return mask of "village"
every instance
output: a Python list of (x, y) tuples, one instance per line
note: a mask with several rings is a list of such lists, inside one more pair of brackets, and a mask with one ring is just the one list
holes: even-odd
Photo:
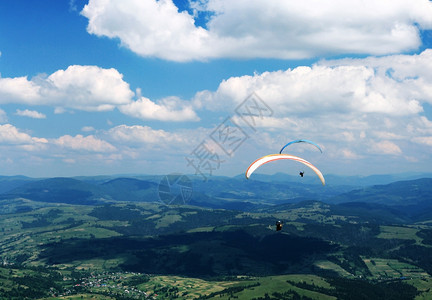
[(52, 297), (61, 297), (85, 293), (98, 294), (112, 297), (116, 299), (156, 299), (157, 294), (148, 293), (140, 290), (135, 286), (148, 281), (148, 276), (140, 273), (126, 272), (104, 272), (102, 273), (94, 273), (78, 278), (76, 276), (67, 277), (63, 277), (63, 281), (66, 283), (65, 288), (61, 291), (56, 290), (55, 288), (51, 288), (50, 293)]

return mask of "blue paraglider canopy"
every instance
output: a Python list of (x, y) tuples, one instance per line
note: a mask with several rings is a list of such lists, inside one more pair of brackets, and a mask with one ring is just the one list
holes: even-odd
[(282, 154), (283, 150), (288, 146), (295, 143), (308, 143), (315, 146), (315, 147), (319, 149), (322, 154), (322, 150), (321, 147), (317, 144), (311, 141), (303, 139), (297, 139), (299, 140), (295, 140), (288, 143), (284, 146), (282, 148), (280, 151), (280, 154)]

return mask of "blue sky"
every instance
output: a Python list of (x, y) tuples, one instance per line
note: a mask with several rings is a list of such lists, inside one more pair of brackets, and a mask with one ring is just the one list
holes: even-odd
[[(203, 0), (199, 1), (111, 0), (0, 1), (0, 174), (42, 177), (111, 174), (140, 174), (197, 173), (205, 176), (242, 174), (253, 160), (261, 156), (278, 152), (288, 141), (301, 138), (316, 141), (323, 149), (323, 155), (307, 145), (292, 145), (289, 153), (303, 157), (316, 165), (324, 174), (357, 175), (430, 171), (432, 162), (432, 2), (425, 0), (365, 0), (320, 2), (314, 1), (255, 1)], [(260, 171), (266, 173), (284, 172), (295, 175), (301, 167), (287, 162), (264, 165)], [(244, 118), (247, 111), (255, 113), (254, 117)]]

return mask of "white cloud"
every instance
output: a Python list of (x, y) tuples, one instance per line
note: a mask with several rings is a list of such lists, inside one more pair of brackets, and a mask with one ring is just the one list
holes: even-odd
[[(0, 78), (0, 104), (14, 103), (18, 104), (54, 106), (54, 114), (60, 114), (77, 109), (87, 111), (108, 111), (118, 107), (121, 112), (132, 117), (149, 120), (156, 120), (172, 122), (193, 121), (198, 121), (199, 119), (192, 107), (192, 104), (177, 97), (168, 97), (155, 102), (140, 95), (140, 89), (137, 88), (138, 100), (132, 100), (135, 94), (131, 91), (127, 82), (123, 81), (122, 75), (116, 69), (105, 69), (94, 66), (87, 66), (73, 65), (64, 70), (59, 70), (48, 76), (40, 75), (30, 80), (26, 77), (8, 78)], [(17, 110), (17, 115), (43, 119), (45, 116), (35, 111), (27, 110), (23, 111)]]
[(360, 156), (351, 150), (349, 149), (341, 149), (341, 153), (343, 158), (346, 159), (359, 159), (362, 157)]
[(412, 139), (413, 142), (426, 145), (432, 147), (432, 136), (423, 136), (425, 137), (421, 136), (423, 137), (416, 137)]
[[(370, 57), (363, 59), (346, 59), (330, 61), (322, 61), (321, 65), (329, 67), (353, 66), (352, 67), (366, 66), (374, 71), (374, 80), (371, 85), (376, 91), (398, 100), (402, 99), (406, 101), (408, 111), (418, 110), (416, 101), (432, 103), (432, 89), (431, 85), (432, 79), (432, 73), (427, 71), (432, 68), (432, 49), (428, 49), (417, 55), (394, 55), (382, 57)], [(397, 109), (404, 109), (400, 107)]]
[(27, 77), (5, 78), (0, 78), (0, 103), (10, 103), (18, 100), (20, 104), (21, 103), (31, 104), (31, 103), (40, 99), (40, 86), (39, 86), (33, 82), (28, 80)]
[(26, 77), (8, 78), (0, 78), (0, 103), (4, 104), (9, 103), (19, 103), (31, 105), (51, 105), (56, 107), (56, 110), (64, 110), (68, 108), (89, 111), (99, 111), (112, 110), (115, 106), (130, 103), (134, 94), (129, 88), (129, 84), (122, 80), (123, 75), (114, 69), (105, 69), (94, 66), (87, 66), (73, 65), (64, 70), (59, 70), (48, 76), (40, 75), (30, 80)]
[(80, 129), (84, 132), (88, 132), (95, 131), (95, 128), (91, 126), (85, 126)]
[[(235, 108), (249, 95), (254, 91), (275, 113), (270, 117), (256, 118), (256, 129), (272, 132), (273, 144), (277, 144), (288, 139), (306, 138), (328, 147), (329, 151), (338, 156), (349, 159), (357, 159), (370, 158), (371, 154), (395, 155), (411, 161), (417, 150), (426, 151), (424, 147), (429, 145), (432, 134), (432, 121), (424, 114), (423, 105), (432, 101), (432, 74), (426, 70), (432, 69), (432, 50), (427, 50), (418, 55), (397, 55), (359, 59), (348, 59), (329, 61), (322, 61), (310, 67), (299, 67), (283, 71), (267, 72), (250, 76), (233, 77), (221, 82), (216, 91), (203, 91), (196, 93), (193, 102), (197, 108), (235, 113)], [(237, 122), (241, 123), (241, 119), (236, 117)], [(409, 143), (410, 139), (417, 144)], [(269, 147), (268, 151), (276, 151)]]
[[(3, 168), (3, 172), (15, 174), (16, 170), (27, 171), (31, 170), (37, 176), (67, 176), (87, 174), (112, 173), (113, 168), (118, 172), (138, 172), (160, 170), (161, 166), (167, 171), (180, 169), (186, 165), (184, 156), (196, 146), (206, 133), (205, 129), (180, 130), (175, 132), (154, 129), (150, 127), (137, 125), (133, 126), (122, 125), (114, 127), (107, 131), (97, 130), (97, 135), (64, 135), (57, 138), (51, 138), (47, 139), (34, 137), (10, 124), (0, 125), (0, 161), (9, 161), (10, 165), (7, 171)], [(68, 167), (64, 168), (66, 162)]]
[(406, 138), (405, 136), (401, 135), (397, 132), (393, 132), (381, 131), (378, 130), (374, 132), (374, 135), (376, 138), (386, 140), (384, 139), (397, 140), (402, 140)]
[(371, 149), (374, 153), (381, 154), (385, 154), (398, 155), (402, 154), (402, 151), (399, 146), (394, 143), (390, 141), (384, 140), (385, 141), (381, 141), (373, 143)]
[(77, 5), (76, 4), (76, 0), (69, 0), (69, 9), (70, 11), (74, 11), (74, 12), (78, 11)]
[(46, 117), (46, 115), (42, 113), (35, 111), (27, 110), (29, 109), (23, 110), (17, 109), (16, 111), (16, 115), (21, 116), (33, 118), (38, 119), (45, 119)]
[(95, 111), (112, 110), (117, 105), (125, 104), (129, 102), (134, 94), (129, 88), (129, 84), (122, 80), (122, 76), (116, 69), (104, 69), (94, 66), (81, 66), (75, 65), (69, 67), (65, 70), (61, 70), (57, 71), (48, 77), (47, 80), (51, 85), (46, 92), (54, 98), (69, 102), (67, 107), (75, 108), (85, 110), (97, 110)]
[(199, 119), (190, 104), (175, 97), (166, 98), (161, 100), (158, 103), (152, 102), (149, 98), (142, 97), (138, 100), (125, 105), (119, 106), (119, 110), (125, 114), (137, 118), (150, 120), (173, 121), (198, 121)]
[(65, 108), (61, 107), (55, 107), (54, 112), (56, 114), (62, 114), (66, 112), (67, 110)]
[[(323, 61), (311, 67), (299, 67), (284, 71), (266, 72), (252, 76), (233, 77), (223, 81), (215, 92), (205, 91), (198, 92), (193, 100), (196, 107), (214, 110), (224, 110), (233, 109), (252, 93), (256, 92), (275, 112), (275, 117), (282, 118), (289, 118), (294, 123), (293, 116), (301, 116), (306, 114), (310, 117), (315, 116), (337, 115), (349, 113), (356, 113), (360, 115), (365, 115), (381, 114), (389, 116), (403, 116), (416, 115), (423, 111), (422, 102), (432, 102), (432, 75), (424, 69), (432, 69), (432, 50), (427, 50), (419, 55), (400, 55), (378, 58), (332, 61), (328, 62)], [(392, 75), (389, 77), (389, 69)]]
[(175, 143), (182, 142), (183, 138), (177, 134), (169, 132), (162, 130), (155, 130), (150, 127), (146, 126), (135, 125), (133, 126), (121, 125), (110, 129), (108, 132), (110, 138), (118, 143), (135, 144), (156, 144)]
[(46, 139), (42, 138), (32, 137), (28, 134), (24, 132), (22, 132), (14, 126), (10, 124), (6, 124), (4, 125), (0, 125), (0, 144), (5, 145), (32, 145), (37, 143), (41, 143), (44, 144), (49, 142)]
[[(195, 95), (194, 103), (198, 107), (205, 107), (213, 110), (232, 109), (254, 91), (267, 102), (275, 107), (276, 114), (280, 117), (290, 114), (298, 115), (307, 114), (308, 116), (315, 115), (350, 113), (374, 113), (392, 115), (414, 115), (422, 111), (421, 101), (431, 101), (430, 94), (428, 87), (432, 82), (431, 76), (423, 77), (421, 73), (415, 78), (409, 77), (403, 79), (399, 78), (391, 78), (380, 72), (376, 72), (377, 65), (368, 65), (368, 60), (363, 60), (363, 66), (359, 63), (329, 66), (318, 64), (311, 67), (299, 67), (284, 71), (266, 72), (252, 76), (233, 77), (221, 83), (216, 92), (202, 91)], [(426, 51), (411, 65), (412, 69), (420, 68), (423, 63), (428, 64), (432, 57), (432, 51)], [(384, 64), (380, 68), (386, 69), (391, 67), (386, 65), (384, 60)]]
[(8, 120), (6, 112), (4, 110), (0, 109), (0, 123), (6, 123)]
[(206, 42), (209, 38), (208, 32), (202, 28), (195, 26), (193, 18), (185, 12), (178, 13), (177, 8), (170, 0), (156, 1), (90, 1), (84, 8), (81, 13), (89, 19), (89, 23), (87, 28), (88, 32), (100, 36), (107, 36), (111, 38), (119, 37), (124, 45), (141, 55), (147, 56), (154, 55), (155, 50), (159, 52), (158, 56), (178, 60), (182, 60), (188, 56), (204, 58), (208, 56), (210, 46)]
[(66, 135), (52, 141), (52, 143), (66, 149), (77, 151), (100, 152), (102, 153), (107, 152), (112, 152), (116, 150), (114, 146), (107, 142), (103, 140), (97, 138), (91, 135), (87, 136), (77, 135), (75, 136)]
[(120, 2), (115, 0), (90, 0), (81, 12), (89, 21), (87, 29), (89, 33), (110, 38), (119, 38), (122, 44), (141, 56), (154, 56), (169, 60), (182, 61), (226, 57), (241, 57), (280, 58), (287, 59), (312, 57), (324, 54), (337, 54), (352, 53), (381, 55), (417, 49), (420, 44), (419, 29), (432, 29), (432, 3), (427, 0), (354, 0), (350, 1), (334, 0), (325, 2), (313, 0), (298, 1), (224, 0), (190, 1), (195, 10), (211, 15), (205, 28), (196, 26), (194, 17), (185, 11), (180, 12), (171, 0), (125, 0)]

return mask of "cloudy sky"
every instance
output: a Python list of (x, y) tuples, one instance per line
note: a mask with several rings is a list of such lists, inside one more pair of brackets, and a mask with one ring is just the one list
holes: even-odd
[[(292, 145), (285, 151), (313, 162), (324, 174), (361, 175), (432, 171), (432, 2), (428, 0), (293, 0), (158, 0), (15, 0), (0, 2), (0, 175), (24, 175), (37, 177), (112, 174), (141, 174), (196, 173), (207, 178), (213, 175), (237, 175), (243, 173), (251, 162), (261, 156), (278, 152), (283, 145), (294, 139), (311, 139), (323, 148), (322, 154), (312, 146), (304, 144)], [(300, 167), (293, 162), (270, 163), (261, 168), (264, 173), (284, 172), (295, 175)]]

